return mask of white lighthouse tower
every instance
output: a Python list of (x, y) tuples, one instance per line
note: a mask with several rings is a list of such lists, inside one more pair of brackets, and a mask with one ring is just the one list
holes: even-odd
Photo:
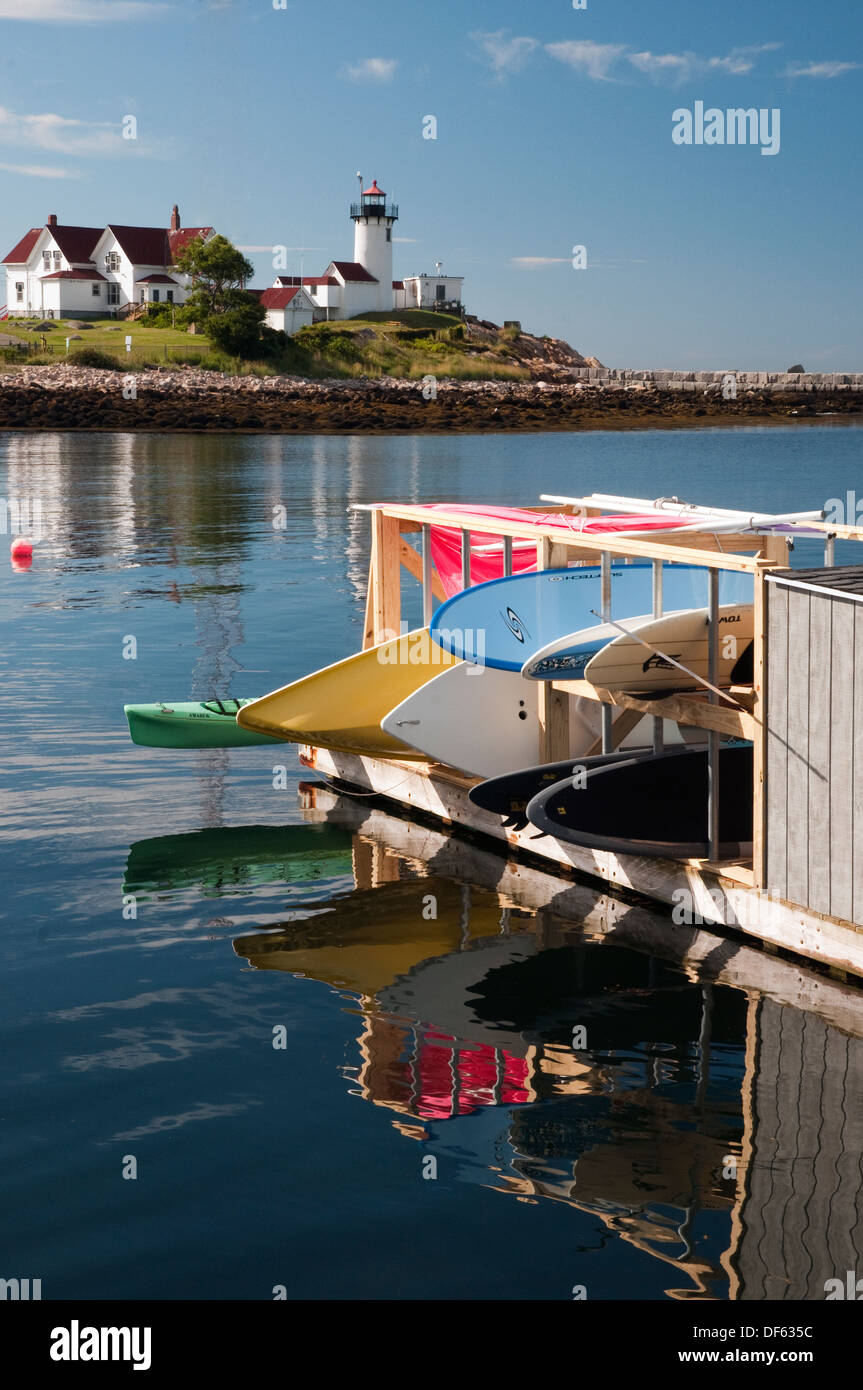
[(369, 188), (363, 189), (360, 177), (360, 202), (351, 205), (351, 217), (355, 225), (354, 260), (366, 269), (378, 282), (376, 309), (389, 310), (393, 308), (392, 241), (392, 228), (398, 217), (398, 205), (387, 203), (385, 192), (378, 187), (375, 179)]

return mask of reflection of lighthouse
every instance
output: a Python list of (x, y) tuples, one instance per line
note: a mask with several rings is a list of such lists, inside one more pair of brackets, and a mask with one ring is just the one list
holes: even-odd
[(354, 261), (363, 267), (378, 281), (376, 310), (391, 310), (393, 306), (392, 251), (392, 228), (398, 217), (398, 206), (386, 203), (386, 195), (374, 179), (370, 187), (362, 190), (360, 202), (351, 205), (351, 216), (355, 226)]

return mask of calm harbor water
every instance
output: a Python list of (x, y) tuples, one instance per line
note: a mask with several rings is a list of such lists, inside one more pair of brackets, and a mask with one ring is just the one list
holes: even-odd
[[(493, 854), (310, 784), (291, 749), (174, 753), (136, 748), (127, 739), (123, 702), (261, 693), (354, 651), (361, 642), (369, 520), (349, 503), (390, 499), (534, 502), (540, 492), (672, 494), (756, 510), (800, 510), (846, 494), (860, 477), (860, 428), (820, 427), (493, 437), (299, 438), (0, 434), (0, 497), (41, 499), (46, 533), (29, 572), (2, 569), (2, 977), (0, 1108), (1, 1277), (41, 1279), (43, 1298), (270, 1298), (281, 1285), (289, 1298), (570, 1298), (578, 1285), (593, 1299), (824, 1298), (824, 1280), (863, 1267), (863, 991), (812, 975), (804, 968), (543, 874), (516, 876)], [(794, 564), (817, 563), (819, 549), (801, 543)], [(287, 787), (273, 787), (277, 763), (287, 766)], [(436, 921), (423, 916), (429, 893), (439, 902)]]

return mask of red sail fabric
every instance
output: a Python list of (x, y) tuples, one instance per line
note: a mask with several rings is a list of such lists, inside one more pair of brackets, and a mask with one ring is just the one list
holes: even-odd
[[(569, 516), (558, 513), (538, 513), (516, 508), (455, 504), (429, 504), (426, 510), (432, 513), (436, 510), (464, 514), (467, 524), (471, 518), (489, 520), (497, 519), (515, 523), (528, 522), (569, 535), (582, 533), (590, 535), (627, 531), (669, 530), (683, 524), (679, 518), (637, 514), (596, 517)], [(432, 559), (447, 597), (462, 591), (461, 533), (459, 529), (431, 525)], [(484, 532), (471, 532), (471, 583), (475, 585), (503, 576), (503, 538)], [(536, 541), (514, 538), (513, 543), (512, 570), (516, 573), (536, 570)]]

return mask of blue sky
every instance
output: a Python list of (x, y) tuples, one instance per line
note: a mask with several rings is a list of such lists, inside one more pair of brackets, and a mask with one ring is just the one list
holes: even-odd
[[(778, 369), (800, 361), (810, 370), (863, 370), (860, 288), (863, 7), (840, 0), (721, 0), (588, 0), (585, 10), (557, 0), (530, 6), (510, 0), (291, 0), (284, 10), (265, 0), (0, 0), (0, 241), (5, 255), (25, 230), (55, 212), (63, 223), (165, 225), (176, 200), (185, 225), (211, 224), (244, 247), (290, 246), (292, 269), (318, 274), (331, 258), (352, 258), (352, 227), (346, 215), (360, 169), (399, 201), (395, 273), (433, 271), (437, 258), (451, 274), (464, 274), (468, 310), (495, 321), (516, 317), (529, 330), (561, 337), (612, 366)], [(677, 145), (672, 139), (673, 111), (709, 107), (780, 110), (779, 154), (763, 155), (758, 145)], [(254, 252), (258, 285), (274, 278), (271, 253)], [(572, 269), (572, 247), (586, 246), (587, 270)], [(426, 115), (437, 117), (437, 140), (421, 138)], [(122, 139), (123, 118), (137, 120), (137, 140)]]

